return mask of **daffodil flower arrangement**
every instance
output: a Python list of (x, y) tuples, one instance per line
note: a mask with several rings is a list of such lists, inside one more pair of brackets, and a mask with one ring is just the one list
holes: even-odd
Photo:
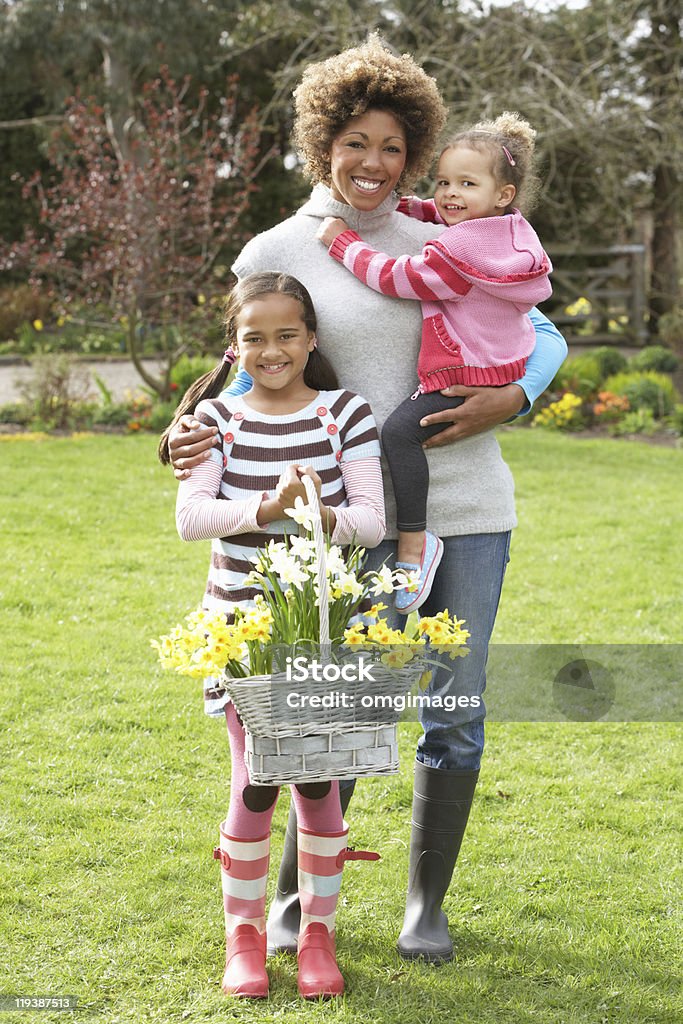
[[(225, 673), (234, 677), (268, 674), (272, 671), (273, 646), (313, 648), (320, 640), (320, 614), (319, 569), (315, 543), (312, 536), (315, 511), (297, 497), (294, 507), (284, 511), (304, 532), (279, 542), (273, 540), (253, 555), (254, 568), (239, 586), (257, 586), (261, 590), (252, 609), (236, 608), (233, 623), (228, 625), (224, 612), (199, 609), (187, 615), (186, 626), (175, 626), (171, 633), (151, 642), (163, 666), (193, 677), (203, 677)], [(391, 570), (384, 565), (377, 571), (363, 571), (365, 549), (354, 544), (347, 552), (326, 541), (326, 576), (330, 637), (334, 647), (349, 641), (349, 622), (361, 613), (361, 606), (369, 597), (392, 593), (402, 587), (415, 588), (418, 574)], [(407, 643), (400, 631), (390, 630), (382, 618), (370, 625), (372, 643)], [(374, 605), (374, 617), (386, 605)]]
[(581, 398), (571, 392), (567, 392), (557, 401), (553, 402), (533, 417), (532, 425), (554, 429), (570, 429), (581, 425), (581, 416), (580, 411), (582, 404)]

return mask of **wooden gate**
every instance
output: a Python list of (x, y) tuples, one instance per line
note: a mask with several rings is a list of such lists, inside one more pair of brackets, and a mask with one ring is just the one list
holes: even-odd
[[(645, 289), (645, 246), (638, 244), (597, 248), (580, 248), (557, 244), (547, 248), (554, 267), (552, 276), (553, 296), (540, 307), (563, 333), (568, 342), (573, 345), (611, 344), (642, 347), (647, 341)], [(565, 310), (575, 306), (579, 307), (573, 316)], [(584, 298), (588, 303), (576, 302)]]

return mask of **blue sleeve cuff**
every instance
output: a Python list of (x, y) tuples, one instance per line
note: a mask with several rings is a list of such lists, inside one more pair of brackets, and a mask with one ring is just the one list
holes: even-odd
[(549, 386), (567, 356), (568, 348), (564, 338), (552, 322), (535, 307), (528, 314), (536, 333), (536, 344), (527, 361), (524, 377), (516, 382), (525, 393), (527, 400), (524, 406), (517, 415), (521, 416), (529, 413), (534, 403)]
[(224, 389), (225, 393), (235, 396), (243, 395), (251, 389), (253, 382), (249, 374), (241, 368), (238, 368), (230, 384)]

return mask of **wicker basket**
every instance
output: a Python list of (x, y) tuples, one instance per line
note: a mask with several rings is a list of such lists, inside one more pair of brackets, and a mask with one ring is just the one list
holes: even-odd
[[(243, 678), (224, 676), (223, 683), (243, 722), (246, 734), (245, 756), (251, 782), (258, 785), (278, 785), (395, 774), (398, 770), (397, 722), (403, 708), (396, 698), (407, 694), (419, 676), (422, 667), (411, 665), (399, 671), (392, 671), (377, 662), (371, 667), (373, 682), (359, 681), (294, 683), (281, 673)], [(329, 612), (327, 593), (325, 541), (319, 516), (313, 523), (317, 551), (319, 591), (321, 595), (320, 618), (320, 652), (329, 651)], [(311, 711), (310, 697), (324, 698), (341, 691), (346, 695), (346, 706), (318, 707)], [(305, 694), (304, 707), (289, 707), (286, 696), (295, 690)], [(312, 481), (304, 476), (309, 504), (316, 508), (317, 498)], [(370, 693), (386, 698), (377, 706), (366, 707)]]

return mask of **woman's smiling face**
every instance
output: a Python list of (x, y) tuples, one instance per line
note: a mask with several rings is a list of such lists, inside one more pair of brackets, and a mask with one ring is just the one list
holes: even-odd
[(330, 152), (331, 172), (331, 194), (334, 199), (362, 211), (373, 211), (393, 192), (404, 169), (407, 155), (406, 133), (399, 121), (388, 111), (372, 109), (359, 116), (350, 118), (333, 141)]

